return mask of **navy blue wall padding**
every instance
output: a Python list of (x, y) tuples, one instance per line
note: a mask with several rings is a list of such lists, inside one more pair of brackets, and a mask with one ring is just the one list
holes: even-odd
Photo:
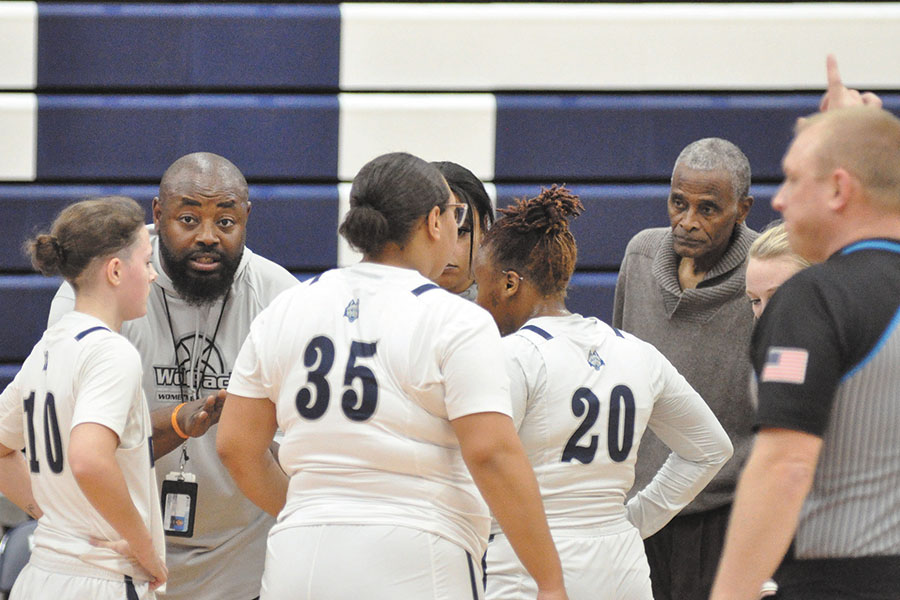
[[(336, 185), (250, 185), (250, 196), (253, 203), (247, 234), (247, 245), (256, 252), (293, 271), (326, 269), (337, 263), (338, 190)], [(69, 203), (92, 196), (125, 195), (137, 199), (144, 208), (149, 222), (151, 218), (151, 201), (158, 191), (157, 185), (108, 186), (70, 185), (0, 185), (0, 220), (8, 234), (0, 237), (0, 271), (30, 271), (30, 262), (22, 250), (22, 244), (31, 235), (50, 226), (57, 213)]]
[[(820, 96), (816, 94), (768, 95), (516, 95), (498, 94), (497, 99), (497, 120), (495, 180), (543, 180), (551, 177), (557, 180), (668, 180), (676, 157), (688, 143), (704, 137), (722, 137), (736, 143), (749, 158), (755, 182), (776, 182), (781, 180), (780, 162), (789, 144), (796, 118), (816, 111)], [(897, 112), (900, 108), (900, 95), (885, 95), (885, 108)]]
[(7, 317), (7, 325), (0, 333), (0, 362), (23, 361), (46, 328), (46, 321), (51, 301), (61, 282), (60, 278), (51, 278), (38, 275), (23, 275), (19, 276), (0, 276), (0, 315)]
[(611, 324), (613, 307), (615, 283), (617, 278), (617, 273), (580, 273), (576, 272), (571, 279), (566, 302), (568, 310), (587, 316), (597, 317)]
[(254, 200), (248, 225), (247, 244), (255, 252), (280, 264), (291, 271), (310, 270), (325, 270), (337, 264), (338, 193), (337, 186), (316, 185), (270, 186), (251, 186), (251, 196)]
[[(0, 363), (21, 363), (26, 358), (45, 330), (51, 302), (62, 281), (60, 278), (37, 275), (1, 275), (0, 280), (0, 314), (7, 317), (9, 325), (0, 331)], [(19, 369), (19, 364), (0, 364), (0, 386), (4, 386)], [(316, 275), (313, 271), (293, 274), (300, 282)]]
[(5, 389), (19, 371), (21, 365), (17, 363), (18, 364), (4, 364), (0, 365), (0, 390)]
[[(251, 199), (254, 203), (248, 227), (247, 245), (256, 252), (294, 271), (327, 269), (337, 263), (338, 194), (336, 185), (260, 185), (250, 185)], [(644, 228), (662, 226), (667, 223), (665, 203), (669, 187), (664, 185), (597, 185), (575, 184), (569, 187), (582, 198), (586, 211), (572, 223), (579, 249), (579, 269), (617, 270), (629, 238)], [(20, 247), (26, 238), (40, 229), (48, 227), (59, 210), (69, 203), (91, 196), (118, 194), (133, 197), (145, 207), (149, 222), (151, 201), (158, 188), (152, 185), (102, 186), (76, 185), (13, 185), (0, 185), (0, 222), (13, 234), (0, 237), (0, 271), (30, 271), (30, 263)], [(747, 223), (757, 231), (778, 215), (770, 207), (770, 199), (777, 188), (771, 185), (753, 186), (751, 192), (756, 199)], [(506, 206), (515, 198), (537, 195), (540, 185), (507, 185), (497, 185), (499, 206)]]
[(37, 176), (39, 180), (156, 180), (174, 159), (186, 153), (203, 150), (226, 156), (249, 178), (285, 181), (310, 180), (335, 180), (337, 175), (339, 105), (336, 96), (286, 95), (203, 95), (104, 96), (38, 95), (38, 133)]
[(156, 188), (149, 186), (119, 186), (115, 187), (91, 185), (71, 186), (61, 186), (6, 184), (0, 186), (0, 220), (7, 234), (0, 237), (0, 271), (18, 270), (31, 270), (30, 262), (23, 251), (22, 246), (26, 239), (40, 231), (49, 229), (55, 216), (68, 204), (88, 197), (108, 195), (126, 195), (139, 201), (145, 209), (149, 222), (150, 216), (150, 199), (156, 194)]
[(40, 4), (38, 8), (38, 88), (182, 89), (338, 89), (340, 49), (340, 11), (338, 6), (259, 5), (119, 4)]
[[(628, 241), (638, 232), (646, 228), (668, 226), (666, 202), (670, 187), (666, 185), (603, 185), (571, 184), (568, 188), (580, 197), (585, 209), (581, 216), (572, 221), (572, 229), (578, 248), (578, 269), (593, 269), (618, 270)], [(770, 201), (778, 187), (771, 185), (752, 186), (751, 193), (755, 199), (747, 221), (751, 228), (759, 230), (779, 215), (771, 207)], [(507, 206), (514, 199), (537, 196), (542, 186), (536, 185), (497, 185), (498, 207)]]

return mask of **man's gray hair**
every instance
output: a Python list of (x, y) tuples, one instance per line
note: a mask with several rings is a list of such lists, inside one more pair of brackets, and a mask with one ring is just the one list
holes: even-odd
[(742, 151), (734, 144), (722, 138), (704, 138), (691, 143), (683, 149), (676, 160), (673, 172), (680, 165), (691, 169), (703, 171), (723, 170), (731, 175), (734, 198), (738, 202), (748, 196), (751, 179), (751, 171), (749, 161)]

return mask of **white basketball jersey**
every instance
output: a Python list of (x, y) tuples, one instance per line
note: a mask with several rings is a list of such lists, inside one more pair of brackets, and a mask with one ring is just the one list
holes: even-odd
[[(701, 490), (730, 455), (730, 442), (708, 406), (657, 349), (594, 318), (572, 315), (563, 317), (542, 317), (529, 320), (519, 331), (503, 339), (514, 407), (514, 418), (540, 486), (551, 530), (594, 528), (621, 531), (635, 524), (644, 538), (661, 527)], [(626, 516), (625, 497), (634, 480), (634, 467), (641, 438), (648, 426), (675, 451), (650, 485), (630, 503)]]
[(369, 524), (406, 526), (441, 535), (480, 558), (485, 548), (490, 524), (488, 511), (465, 466), (450, 420), (482, 411), (510, 414), (508, 387), (497, 328), (486, 311), (437, 287), (415, 271), (370, 263), (328, 271), (315, 281), (284, 292), (255, 320), (236, 363), (228, 392), (251, 398), (269, 398), (277, 404), (277, 422), (284, 435), (278, 461), (291, 478), (287, 503), (272, 534), (281, 527), (302, 524)]
[(129, 575), (140, 582), (150, 579), (144, 571), (118, 553), (90, 545), (89, 539), (116, 540), (122, 539), (94, 508), (81, 491), (68, 465), (68, 449), (71, 429), (82, 423), (96, 423), (107, 427), (118, 435), (120, 443), (115, 455), (133, 501), (149, 530), (160, 556), (164, 557), (164, 541), (150, 440), (152, 433), (150, 418), (141, 387), (141, 364), (137, 351), (124, 337), (110, 331), (100, 320), (82, 313), (70, 312), (46, 331), (25, 362), (14, 380), (0, 396), (0, 442), (10, 448), (25, 448), (34, 496), (43, 513), (34, 536), (33, 559), (62, 573), (85, 574), (85, 564), (99, 569), (92, 574), (100, 576), (106, 571), (111, 579)]

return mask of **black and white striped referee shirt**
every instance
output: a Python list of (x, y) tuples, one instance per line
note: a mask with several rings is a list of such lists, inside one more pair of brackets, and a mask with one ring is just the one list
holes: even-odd
[(823, 438), (823, 446), (811, 491), (803, 507), (794, 543), (796, 559), (900, 555), (900, 326), (900, 241), (875, 239), (857, 242), (836, 253), (824, 263), (799, 272), (777, 291), (759, 322), (752, 339), (751, 354), (758, 385), (758, 410), (755, 428), (778, 427), (807, 432)]

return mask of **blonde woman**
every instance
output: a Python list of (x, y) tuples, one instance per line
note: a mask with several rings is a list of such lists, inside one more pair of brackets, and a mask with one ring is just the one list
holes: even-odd
[(752, 244), (748, 253), (748, 264), (746, 272), (746, 291), (755, 318), (759, 319), (771, 297), (780, 286), (796, 273), (810, 265), (808, 261), (792, 251), (788, 243), (787, 233), (783, 223), (778, 223), (761, 234)]

